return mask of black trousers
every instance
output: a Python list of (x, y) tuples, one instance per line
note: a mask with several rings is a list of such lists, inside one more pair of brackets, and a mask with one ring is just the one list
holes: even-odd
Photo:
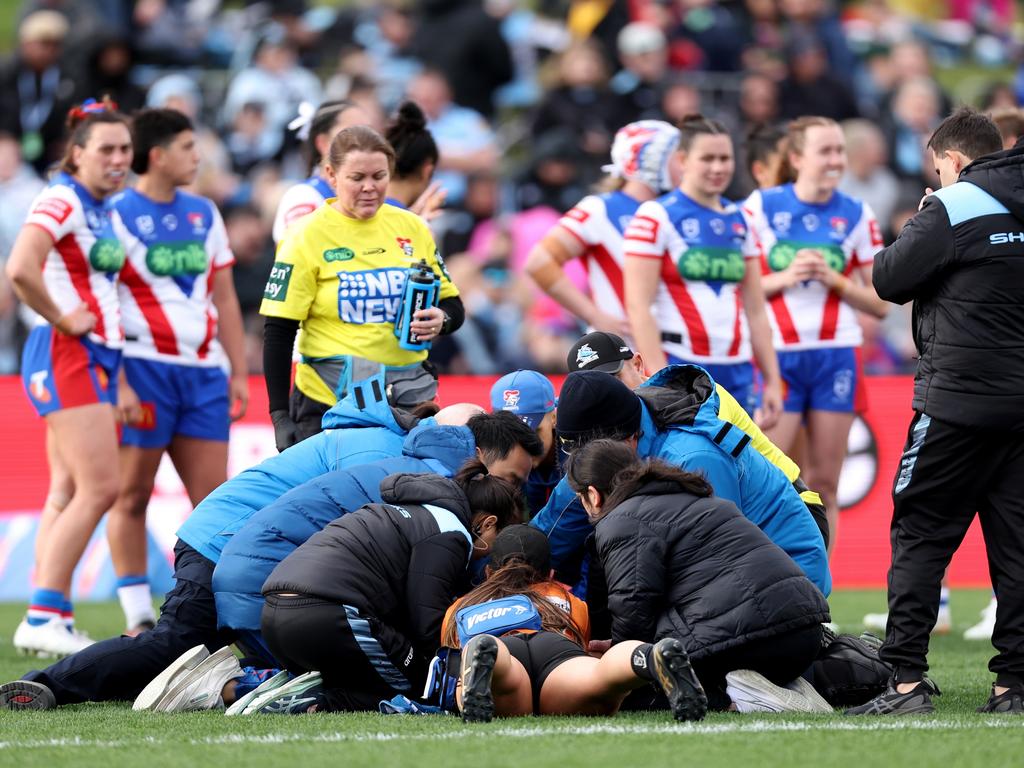
[(895, 668), (897, 682), (918, 681), (926, 670), (929, 635), (937, 617), (941, 579), (952, 556), (961, 543), (975, 514), (979, 515), (988, 555), (989, 569), (998, 604), (993, 642), (998, 652), (988, 665), (1001, 686), (1024, 682), (1024, 435), (1019, 433), (957, 426), (917, 413), (912, 421), (893, 490), (894, 507), (891, 528), (892, 563), (888, 576), (889, 621), (880, 657)]
[(87, 701), (134, 700), (146, 685), (180, 655), (196, 645), (205, 644), (211, 652), (230, 643), (230, 633), (218, 631), (215, 604), (211, 585), (214, 563), (180, 540), (175, 547), (175, 586), (167, 595), (156, 627), (135, 637), (120, 636), (101, 641), (42, 670), (29, 672), (23, 679), (44, 683), (54, 694), (58, 705)]
[(378, 711), (379, 702), (401, 694), (414, 698), (418, 697), (426, 679), (428, 661), (420, 657), (403, 633), (376, 618), (351, 607), (311, 596), (286, 597), (268, 594), (262, 615), (262, 635), (271, 652), (293, 674), (319, 670), (324, 682), (322, 711)]

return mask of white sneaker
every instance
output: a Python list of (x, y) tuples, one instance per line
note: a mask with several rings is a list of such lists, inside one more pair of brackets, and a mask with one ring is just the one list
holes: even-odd
[(67, 656), (77, 653), (95, 642), (87, 636), (68, 627), (60, 616), (38, 625), (31, 625), (26, 618), (19, 624), (13, 638), (13, 644), (19, 653), (46, 658)]
[(786, 688), (801, 695), (809, 705), (814, 707), (813, 712), (831, 713), (833, 709), (832, 705), (825, 699), (809, 681), (802, 677), (798, 677), (784, 686)]
[(167, 712), (180, 712), (219, 709), (224, 707), (222, 691), (227, 682), (243, 676), (243, 672), (237, 659), (228, 645), (210, 654), (192, 669), (184, 673), (155, 705), (152, 711)]
[(260, 713), (265, 714), (304, 714), (317, 700), (316, 694), (322, 687), (322, 679), (319, 671), (311, 671), (298, 676), (252, 699), (240, 714), (249, 715)]
[(261, 696), (269, 691), (276, 689), (288, 682), (291, 676), (286, 670), (282, 670), (275, 675), (262, 682), (259, 686), (243, 696), (239, 698), (225, 710), (225, 716), (234, 716), (242, 714), (249, 703), (253, 701), (256, 697)]
[(154, 710), (158, 702), (181, 681), (183, 675), (193, 669), (211, 654), (203, 644), (192, 648), (181, 655), (148, 684), (137, 697), (133, 704), (133, 711), (145, 711)]
[(997, 605), (997, 601), (994, 596), (987, 606), (981, 612), (982, 619), (979, 623), (967, 629), (964, 633), (964, 639), (971, 640), (990, 640), (993, 634), (996, 617)]
[[(952, 629), (952, 623), (951, 612), (949, 606), (940, 606), (937, 616), (936, 623), (932, 630), (932, 634), (941, 635), (948, 634)], [(888, 617), (888, 612), (883, 613), (870, 613), (865, 615), (862, 620), (864, 625), (867, 629), (880, 632), (884, 634), (886, 628)]]
[(760, 674), (751, 670), (735, 670), (726, 675), (726, 692), (740, 713), (767, 712), (778, 713), (782, 712), (831, 713), (833, 708), (815, 691), (813, 697), (807, 693), (805, 687), (795, 681), (788, 688), (776, 685)]

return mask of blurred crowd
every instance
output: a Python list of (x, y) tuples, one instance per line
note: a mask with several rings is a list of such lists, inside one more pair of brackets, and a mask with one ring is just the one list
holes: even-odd
[[(754, 126), (814, 113), (843, 121), (850, 164), (841, 189), (870, 203), (890, 240), (916, 208), (925, 188), (938, 186), (923, 147), (937, 123), (964, 97), (997, 114), (1011, 144), (1024, 126), (1017, 110), (1024, 93), (1012, 0), (865, 0), (851, 4), (812, 0), (364, 0), (338, 5), (299, 0), (223, 3), (219, 0), (23, 0), (0, 74), (0, 258), (5, 259), (31, 201), (62, 151), (63, 119), (72, 103), (109, 94), (126, 113), (146, 105), (177, 107), (195, 120), (204, 163), (195, 190), (220, 204), (237, 261), (233, 274), (246, 321), (252, 372), (261, 368), (262, 320), (256, 313), (273, 256), (271, 224), (282, 191), (306, 174), (298, 140), (288, 127), (302, 104), (347, 97), (374, 115), (379, 128), (404, 98), (419, 103), (442, 154), (436, 177), (446, 189), (445, 210), (431, 224), (468, 311), (465, 327), (433, 349), (432, 357), (445, 373), (491, 374), (521, 368), (562, 370), (566, 351), (583, 329), (553, 301), (542, 297), (521, 269), (528, 252), (553, 223), (599, 181), (616, 128), (635, 119), (675, 120), (699, 111), (729, 125), (740, 151), (730, 197), (740, 199), (754, 187), (741, 156), (744, 136)], [(865, 368), (870, 374), (913, 371), (908, 313), (893, 312), (882, 325), (865, 321)], [(23, 325), (10, 288), (0, 284), (0, 373), (17, 372)], [(983, 94), (949, 92), (936, 77), (936, 68), (990, 72)]]

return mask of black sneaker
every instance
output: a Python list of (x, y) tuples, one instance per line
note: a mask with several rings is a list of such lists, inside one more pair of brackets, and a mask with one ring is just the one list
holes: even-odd
[(48, 710), (56, 707), (55, 697), (51, 690), (43, 684), (24, 680), (18, 680), (0, 686), (0, 709), (21, 710)]
[(667, 698), (676, 721), (697, 721), (703, 719), (707, 711), (708, 700), (704, 690), (691, 665), (687, 654), (680, 641), (674, 638), (664, 638), (654, 646), (651, 656), (657, 681)]
[(845, 710), (844, 715), (896, 715), (927, 714), (935, 712), (931, 699), (931, 695), (941, 695), (941, 692), (933, 681), (926, 678), (921, 681), (909, 693), (899, 693), (896, 689), (896, 683), (891, 679), (885, 691), (869, 701), (862, 705)]
[(498, 651), (497, 639), (489, 635), (480, 635), (471, 639), (462, 650), (460, 675), (462, 687), (462, 718), (465, 723), (480, 722), (490, 722), (494, 716), (494, 704), (491, 688), (491, 682)]
[(993, 684), (993, 691), (985, 705), (975, 710), (980, 713), (995, 713), (1024, 714), (1024, 686), (1019, 685), (1010, 687), (1003, 693), (998, 695), (994, 692), (995, 684)]

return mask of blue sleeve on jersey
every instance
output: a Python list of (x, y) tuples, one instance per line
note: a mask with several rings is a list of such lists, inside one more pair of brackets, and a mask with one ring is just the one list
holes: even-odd
[(539, 529), (547, 535), (551, 552), (551, 560), (553, 568), (558, 569), (569, 559), (582, 549), (587, 536), (592, 532), (592, 527), (581, 503), (569, 486), (568, 482), (564, 477), (553, 491), (545, 507), (531, 520), (530, 525)]

